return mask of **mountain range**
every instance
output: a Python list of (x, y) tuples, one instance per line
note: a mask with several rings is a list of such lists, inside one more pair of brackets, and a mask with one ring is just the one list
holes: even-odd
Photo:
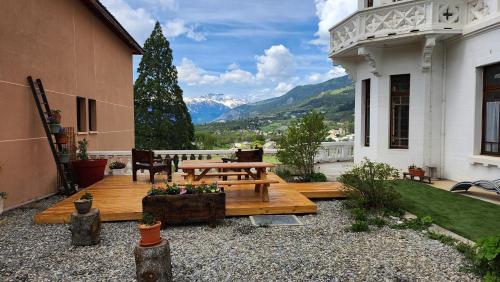
[(184, 100), (186, 104), (191, 115), (192, 120), (194, 124), (201, 124), (211, 122), (215, 120), (219, 117), (225, 113), (238, 106), (245, 104), (247, 102), (244, 100), (231, 98), (226, 96), (223, 94), (209, 94), (199, 97), (193, 98), (185, 97)]
[(314, 109), (325, 113), (327, 119), (337, 121), (345, 120), (352, 118), (354, 111), (354, 87), (353, 82), (346, 76), (334, 78), (324, 82), (316, 84), (298, 86), (281, 96), (264, 100), (254, 103), (245, 103), (245, 101), (230, 98), (226, 97), (222, 94), (212, 94), (198, 98), (184, 98), (192, 117), (193, 123), (198, 124), (208, 123), (214, 121), (223, 121), (252, 118), (257, 117), (278, 117), (286, 119)]

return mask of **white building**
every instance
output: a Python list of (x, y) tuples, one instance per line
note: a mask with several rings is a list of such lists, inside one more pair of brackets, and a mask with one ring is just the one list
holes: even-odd
[(500, 0), (410, 0), (402, 1), (380, 0), (359, 0), (359, 10), (331, 29), (331, 51), (330, 56), (334, 63), (343, 65), (356, 83), (355, 134), (355, 161), (360, 161), (364, 157), (389, 163), (403, 170), (412, 163), (434, 171), (434, 176), (455, 180), (499, 179), (500, 173)]

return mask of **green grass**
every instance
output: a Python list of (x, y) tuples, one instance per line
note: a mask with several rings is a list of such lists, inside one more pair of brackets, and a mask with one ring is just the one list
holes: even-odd
[(435, 224), (450, 230), (474, 241), (486, 237), (500, 234), (500, 206), (458, 194), (432, 187), (428, 185), (410, 181), (401, 181), (395, 188), (401, 195), (402, 204), (404, 209), (420, 217), (431, 216)]

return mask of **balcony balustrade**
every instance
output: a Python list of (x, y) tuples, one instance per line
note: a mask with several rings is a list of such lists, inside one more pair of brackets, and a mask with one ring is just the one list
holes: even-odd
[[(168, 157), (174, 159), (174, 163), (180, 163), (184, 160), (196, 160), (219, 159), (223, 157), (232, 157), (237, 149), (231, 149), (229, 150), (154, 150), (154, 155), (164, 158)], [(323, 142), (319, 150), (315, 160), (318, 163), (324, 163), (344, 161), (353, 161), (353, 142)], [(127, 164), (126, 168), (120, 171), (120, 174), (124, 174), (128, 175), (132, 173), (131, 151), (90, 151), (89, 154), (90, 158), (94, 159), (103, 158), (108, 159), (108, 164), (114, 161), (119, 161)], [(276, 149), (264, 149), (264, 155), (276, 155), (277, 151)], [(108, 167), (106, 173), (108, 173)]]
[(370, 8), (360, 10), (330, 29), (330, 56), (335, 56), (352, 47), (360, 43), (366, 42), (379, 39), (410, 36), (418, 34), (460, 34), (465, 26), (476, 23), (490, 14), (491, 10), (487, 0), (413, 0), (409, 1), (400, 1), (392, 4)]

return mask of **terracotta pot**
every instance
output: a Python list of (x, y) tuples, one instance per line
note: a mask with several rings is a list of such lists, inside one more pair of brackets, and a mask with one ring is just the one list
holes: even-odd
[(74, 203), (75, 208), (79, 214), (85, 214), (89, 212), (92, 206), (92, 200), (82, 199), (78, 199), (80, 200), (75, 200)]
[(159, 244), (162, 240), (161, 236), (160, 235), (161, 222), (157, 221), (154, 225), (150, 226), (150, 225), (139, 224), (138, 226), (140, 233), (141, 238), (139, 243), (141, 247), (146, 247), (153, 246)]
[(76, 179), (76, 183), (78, 184), (79, 188), (84, 188), (89, 186), (103, 179), (104, 177), (104, 173), (107, 163), (107, 159), (96, 159), (94, 160), (81, 160), (73, 161), (71, 165)]
[(64, 133), (62, 134), (57, 134), (55, 135), (56, 143), (61, 144), (67, 144), (68, 140), (68, 135)]

